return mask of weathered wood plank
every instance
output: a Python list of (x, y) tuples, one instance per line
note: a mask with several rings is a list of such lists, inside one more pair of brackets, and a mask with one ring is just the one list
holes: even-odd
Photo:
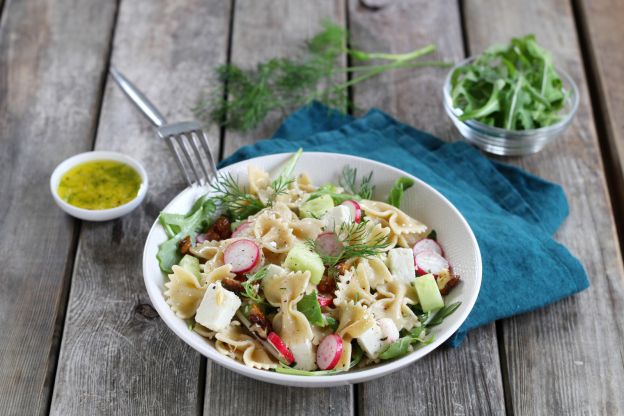
[[(148, 230), (162, 208), (185, 185), (165, 144), (158, 140), (150, 125), (109, 78), (107, 83), (95, 148), (119, 151), (135, 157), (144, 164), (150, 177), (150, 189), (143, 205), (125, 218), (105, 223), (84, 223), (81, 231), (51, 411), (54, 415), (115, 414), (160, 414), (173, 415), (196, 414), (201, 409), (203, 393), (200, 355), (187, 346), (168, 329), (151, 307), (143, 282), (141, 264), (143, 246)], [(115, 35), (112, 62), (142, 89), (171, 121), (192, 119), (191, 107), (198, 94), (197, 85), (210, 85), (210, 68), (225, 61), (230, 3), (203, 0), (180, 2), (140, 0), (121, 2)], [(212, 129), (213, 149), (218, 150), (218, 129)]]
[[(289, 56), (299, 52), (303, 42), (318, 31), (322, 20), (328, 18), (340, 23), (344, 23), (344, 2), (328, 0), (320, 2), (276, 0), (269, 2), (257, 2), (245, 0), (236, 3), (232, 44), (232, 62), (243, 67), (249, 67), (268, 58), (279, 56)], [(353, 413), (352, 386), (327, 389), (307, 389), (287, 388), (251, 380), (223, 368), (209, 361), (207, 365), (206, 389), (204, 407), (204, 414), (235, 415), (248, 414), (263, 415), (286, 414), (298, 415), (311, 414), (323, 414), (344, 415)], [(240, 147), (271, 135), (281, 119), (277, 116), (268, 120), (252, 133), (243, 134), (226, 130), (224, 152), (226, 156)]]
[[(358, 408), (361, 414), (377, 415), (382, 414), (502, 414), (505, 408), (495, 328), (493, 324), (472, 332), (459, 349), (443, 348), (400, 372), (378, 380), (358, 385)], [(353, 45), (368, 51), (407, 52), (430, 43), (436, 43), (439, 51), (435, 59), (454, 61), (464, 56), (458, 3), (454, 1), (396, 1), (380, 9), (368, 8), (354, 0), (350, 2), (349, 17)], [(441, 106), (441, 89), (448, 69), (405, 69), (386, 73), (354, 87), (354, 100), (357, 107), (364, 109), (377, 107), (417, 127), (447, 139), (458, 137)]]
[(624, 402), (620, 387), (624, 384), (624, 347), (621, 341), (624, 334), (624, 319), (619, 311), (624, 310), (624, 275), (620, 250), (616, 238), (612, 213), (606, 191), (605, 180), (571, 7), (568, 2), (557, 0), (501, 3), (485, 0), (466, 1), (465, 13), (470, 52), (477, 53), (493, 43), (507, 41), (511, 36), (535, 33), (539, 42), (552, 51), (558, 64), (567, 70), (580, 86), (581, 102), (575, 121), (563, 137), (539, 154), (512, 161), (539, 175), (564, 185), (570, 204), (570, 215), (556, 237), (579, 257), (587, 269), (592, 287), (579, 295), (538, 311), (504, 321), (503, 329), (506, 358), (510, 380), (511, 405), (515, 414), (624, 414)]
[[(261, 2), (243, 0), (237, 2), (234, 17), (234, 26), (231, 62), (244, 68), (251, 68), (258, 63), (276, 57), (292, 57), (301, 54), (305, 41), (318, 32), (324, 18), (340, 24), (345, 24), (345, 5), (343, 0), (332, 0), (312, 1), (298, 0), (294, 1), (276, 0)], [(253, 131), (246, 133), (226, 131), (224, 146), (224, 156), (227, 156), (242, 146), (252, 143), (260, 139), (270, 137), (274, 132), (283, 118), (283, 114), (273, 114)]]
[(71, 154), (86, 150), (91, 147), (101, 93), (100, 88), (112, 30), (115, 10), (115, 2), (61, 0), (57, 1), (34, 0), (28, 2), (6, 1), (0, 21), (0, 194), (0, 236), (0, 283), (0, 399), (1, 414), (46, 414), (58, 354), (59, 338), (75, 247), (75, 231), (77, 224), (54, 205), (48, 186), (49, 176), (56, 165)]
[[(596, 0), (590, 1), (582, 0), (576, 2), (580, 13), (580, 23), (585, 41), (590, 65), (599, 102), (598, 110), (595, 115), (597, 125), (603, 126), (605, 135), (601, 139), (607, 144), (609, 163), (606, 165), (611, 167), (611, 171), (606, 173), (611, 180), (612, 202), (615, 197), (614, 208), (621, 210), (624, 206), (624, 118), (620, 116), (624, 111), (624, 53), (622, 46), (624, 42), (624, 2), (612, 0)], [(620, 242), (624, 241), (624, 219), (620, 217)]]

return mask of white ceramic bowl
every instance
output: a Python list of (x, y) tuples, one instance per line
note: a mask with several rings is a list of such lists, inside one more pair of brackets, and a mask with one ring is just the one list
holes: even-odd
[[(147, 238), (143, 255), (143, 268), (145, 284), (153, 305), (167, 325), (185, 342), (203, 355), (231, 370), (255, 379), (283, 385), (305, 387), (327, 387), (367, 381), (392, 373), (420, 359), (438, 347), (456, 331), (467, 317), (475, 302), (480, 288), (482, 267), (478, 244), (468, 224), (459, 212), (444, 196), (422, 181), (400, 170), (378, 162), (346, 155), (329, 153), (303, 152), (295, 173), (307, 172), (314, 184), (320, 185), (330, 181), (336, 182), (344, 166), (348, 165), (356, 168), (362, 173), (374, 172), (373, 180), (376, 185), (375, 198), (384, 200), (397, 177), (407, 176), (415, 180), (415, 185), (406, 192), (401, 208), (437, 231), (438, 240), (441, 244), (456, 273), (461, 275), (462, 281), (445, 299), (450, 303), (461, 301), (461, 306), (440, 325), (431, 329), (436, 339), (430, 344), (418, 349), (404, 357), (361, 369), (325, 376), (299, 376), (254, 369), (217, 352), (211, 343), (196, 333), (188, 329), (186, 322), (175, 315), (167, 304), (163, 295), (166, 276), (160, 271), (156, 257), (159, 244), (166, 241), (166, 233), (156, 220)], [(275, 154), (237, 163), (221, 170), (232, 174), (244, 183), (249, 163), (272, 172), (289, 158), (291, 154)], [(186, 188), (164, 208), (164, 212), (187, 213), (195, 199), (208, 190), (198, 187)]]
[[(140, 163), (134, 159), (126, 155), (120, 153), (109, 151), (91, 151), (75, 155), (65, 160), (55, 168), (50, 179), (50, 184), (51, 192), (58, 206), (62, 208), (66, 213), (80, 219), (91, 221), (105, 221), (117, 218), (126, 215), (136, 208), (143, 200), (147, 192), (148, 186), (148, 179), (146, 171)], [(95, 160), (110, 160), (124, 163), (130, 166), (140, 175), (142, 182), (136, 197), (127, 203), (118, 207), (108, 209), (96, 210), (83, 209), (69, 204), (58, 195), (58, 187), (63, 174), (75, 166), (82, 163)]]

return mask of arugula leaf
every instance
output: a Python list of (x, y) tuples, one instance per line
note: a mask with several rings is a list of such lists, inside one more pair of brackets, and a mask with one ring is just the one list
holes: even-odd
[(456, 302), (449, 305), (445, 305), (444, 307), (440, 309), (432, 315), (425, 321), (423, 325), (429, 328), (437, 325), (441, 324), (443, 320), (457, 310), (461, 304), (461, 302)]
[(309, 371), (296, 369), (285, 365), (281, 363), (279, 365), (275, 370), (276, 372), (284, 374), (307, 376), (313, 376), (330, 375), (346, 371), (351, 369), (355, 367), (361, 360), (363, 356), (363, 352), (357, 345), (353, 348), (352, 355), (352, 359), (347, 370), (339, 369), (325, 370)]
[(316, 289), (310, 293), (303, 296), (301, 300), (297, 304), (297, 308), (299, 312), (303, 313), (311, 324), (316, 326), (323, 327), (327, 325), (327, 322), (321, 312), (320, 305), (317, 298), (317, 294)]
[(324, 195), (329, 195), (333, 200), (336, 205), (341, 205), (344, 201), (353, 199), (354, 200), (361, 200), (361, 197), (358, 195), (346, 193), (336, 193), (336, 187), (332, 184), (325, 184), (310, 194), (307, 201), (320, 197)]
[(426, 238), (431, 239), (435, 241), (437, 241), (437, 233), (435, 229), (432, 229), (429, 234), (428, 234)]
[(562, 80), (556, 72), (551, 54), (538, 45), (534, 35), (528, 35), (520, 38), (513, 38), (508, 45), (491, 47), (470, 63), (456, 69), (451, 76), (451, 96), (454, 107), (462, 110), (461, 120), (475, 120), (485, 124), (511, 130), (524, 130), (544, 127), (555, 123), (560, 120), (559, 112), (564, 106), (567, 93), (563, 88)]
[(379, 354), (379, 358), (383, 360), (391, 359), (406, 355), (409, 351), (409, 346), (413, 343), (413, 338), (409, 336), (404, 337), (400, 338), (396, 341), (388, 346), (383, 352)]
[(402, 177), (397, 179), (394, 184), (390, 192), (387, 200), (389, 204), (399, 208), (405, 191), (413, 186), (415, 182), (411, 179), (406, 177)]
[(216, 206), (213, 200), (205, 196), (201, 196), (194, 204), (187, 215), (162, 213), (159, 217), (159, 221), (170, 239), (160, 245), (157, 256), (161, 270), (166, 273), (172, 273), (171, 267), (179, 263), (182, 257), (178, 247), (179, 241), (188, 236), (194, 242), (197, 234), (206, 229), (216, 210)]

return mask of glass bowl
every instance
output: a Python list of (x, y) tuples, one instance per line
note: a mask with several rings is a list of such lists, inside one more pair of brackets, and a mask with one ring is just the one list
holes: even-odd
[(456, 69), (471, 62), (476, 57), (471, 57), (460, 62), (452, 68), (446, 78), (443, 89), (445, 110), (463, 137), (470, 142), (486, 152), (498, 155), (515, 156), (532, 154), (541, 150), (558, 136), (568, 127), (575, 115), (579, 104), (579, 95), (577, 86), (569, 75), (559, 68), (555, 68), (563, 83), (563, 88), (568, 92), (564, 106), (560, 111), (561, 120), (551, 126), (528, 130), (509, 130), (497, 127), (493, 127), (474, 120), (463, 121), (459, 118), (462, 113), (461, 109), (454, 108), (450, 94), (451, 84), (451, 76)]

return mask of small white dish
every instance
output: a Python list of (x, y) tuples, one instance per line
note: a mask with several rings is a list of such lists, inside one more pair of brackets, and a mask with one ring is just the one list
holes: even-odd
[[(109, 151), (91, 151), (75, 155), (65, 160), (56, 167), (51, 176), (50, 181), (50, 186), (51, 192), (57, 205), (70, 215), (83, 220), (94, 221), (105, 221), (117, 218), (126, 215), (136, 208), (143, 200), (147, 192), (148, 186), (148, 179), (146, 171), (140, 163), (134, 159), (126, 155), (120, 153)], [(131, 167), (140, 175), (142, 182), (136, 197), (127, 203), (114, 208), (98, 210), (91, 210), (77, 207), (70, 204), (65, 201), (59, 196), (58, 191), (59, 184), (62, 177), (68, 170), (79, 164), (96, 160), (108, 160), (125, 163)]]
[[(406, 191), (401, 207), (407, 213), (422, 221), (437, 231), (437, 237), (456, 273), (462, 277), (462, 282), (450, 292), (445, 299), (448, 304), (460, 301), (462, 305), (438, 326), (431, 330), (436, 339), (430, 344), (419, 348), (404, 357), (363, 368), (325, 376), (304, 376), (284, 374), (252, 368), (218, 352), (212, 343), (188, 328), (187, 323), (172, 311), (164, 296), (166, 277), (160, 269), (156, 256), (159, 245), (167, 240), (167, 236), (159, 221), (155, 221), (146, 240), (143, 256), (143, 271), (145, 284), (152, 304), (168, 327), (179, 337), (194, 349), (215, 362), (237, 373), (262, 381), (289, 386), (308, 387), (328, 387), (363, 382), (386, 375), (401, 369), (432, 352), (457, 331), (473, 307), (480, 289), (482, 269), (480, 250), (471, 228), (458, 210), (439, 192), (421, 180), (401, 170), (369, 159), (334, 153), (304, 152), (295, 169), (295, 174), (306, 172), (315, 185), (337, 181), (344, 166), (348, 165), (363, 173), (374, 171), (375, 199), (385, 199), (396, 179), (400, 177), (409, 177), (415, 181), (414, 186)], [(231, 174), (246, 184), (248, 164), (273, 172), (292, 155), (283, 153), (260, 157), (237, 163), (221, 169), (220, 173)], [(162, 211), (173, 213), (187, 213), (196, 199), (210, 190), (206, 187), (188, 187), (175, 197)], [(430, 374), (430, 378), (435, 378), (435, 374)]]

